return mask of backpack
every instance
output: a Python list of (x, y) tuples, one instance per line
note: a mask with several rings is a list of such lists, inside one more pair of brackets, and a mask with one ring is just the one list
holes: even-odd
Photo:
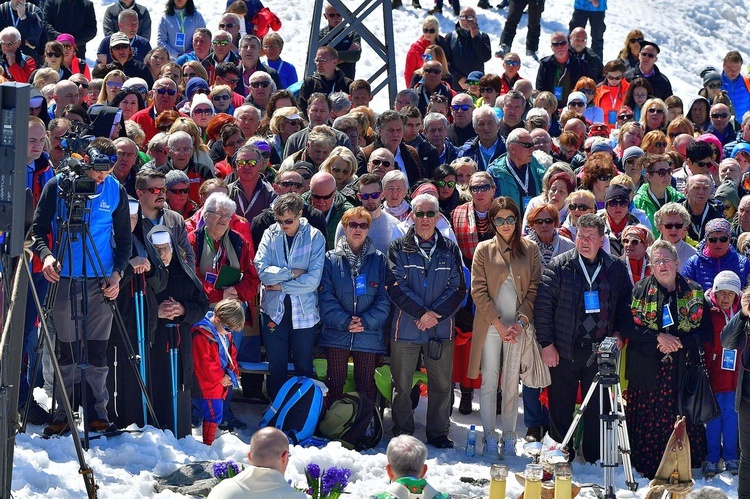
[(293, 445), (304, 445), (313, 435), (317, 427), (323, 412), (323, 402), (324, 394), (319, 382), (303, 376), (295, 376), (286, 381), (271, 404), (264, 412), (258, 427), (274, 426), (286, 434)]
[(319, 427), (319, 433), (327, 438), (341, 442), (345, 448), (360, 451), (375, 447), (380, 443), (383, 435), (382, 421), (380, 414), (376, 409), (375, 403), (364, 394), (356, 392), (346, 393), (332, 404), (321, 421)]

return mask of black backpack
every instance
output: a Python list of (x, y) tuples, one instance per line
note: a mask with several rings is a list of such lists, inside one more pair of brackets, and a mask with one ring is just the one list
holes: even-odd
[(376, 447), (381, 441), (383, 434), (382, 420), (379, 411), (376, 410), (375, 403), (364, 394), (356, 392), (346, 393), (332, 404), (325, 414), (319, 425), (319, 433), (323, 436), (341, 442), (345, 448), (360, 451)]

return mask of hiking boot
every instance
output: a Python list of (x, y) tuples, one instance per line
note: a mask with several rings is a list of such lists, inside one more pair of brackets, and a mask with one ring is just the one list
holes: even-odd
[(484, 436), (483, 442), (484, 442), (482, 454), (485, 457), (493, 459), (503, 459), (502, 448), (500, 448), (498, 444), (498, 440), (494, 434), (489, 434)]
[(62, 435), (69, 431), (69, 425), (67, 420), (58, 420), (52, 422), (44, 428), (43, 433), (45, 436), (49, 436)]
[(474, 389), (461, 387), (461, 400), (459, 406), (459, 413), (466, 415), (472, 414), (472, 401)]
[(725, 461), (725, 471), (729, 472), (733, 475), (738, 475), (739, 467), (739, 460), (736, 459), (732, 460)]
[(247, 429), (247, 425), (233, 416), (229, 416), (217, 427), (223, 431), (227, 431), (242, 430)]
[(709, 478), (714, 477), (717, 473), (718, 475), (718, 463), (708, 462), (708, 461), (704, 464), (703, 473), (704, 477)]
[(503, 434), (503, 442), (502, 449), (503, 455), (508, 456), (516, 456), (516, 451), (515, 446), (517, 438), (515, 433), (511, 432)]
[(528, 49), (526, 51), (526, 55), (527, 57), (531, 57), (534, 61), (538, 62), (539, 61), (537, 53), (535, 51)]
[(427, 444), (439, 449), (452, 449), (455, 445), (453, 441), (446, 435), (443, 435), (427, 441)]
[[(52, 418), (50, 413), (45, 409), (36, 401), (32, 400), (30, 406), (26, 422), (30, 424), (39, 425), (44, 425), (48, 424), (52, 422)], [(22, 412), (24, 408), (22, 406), (19, 411)]]
[(106, 432), (115, 430), (116, 426), (112, 423), (105, 419), (97, 419), (90, 422), (87, 429), (91, 432)]
[(495, 57), (497, 58), (501, 58), (510, 51), (510, 47), (509, 46), (505, 44), (501, 44), (499, 49), (495, 52)]
[(491, 9), (492, 7), (489, 2), (488, 0), (480, 0), (477, 5), (479, 8), (486, 9)]
[(525, 437), (526, 442), (541, 442), (543, 437), (542, 430), (541, 426), (534, 427), (528, 428)]

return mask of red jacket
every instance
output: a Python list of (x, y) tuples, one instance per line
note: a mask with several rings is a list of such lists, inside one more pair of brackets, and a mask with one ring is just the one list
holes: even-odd
[[(229, 225), (230, 229), (240, 234), (250, 245), (251, 250), (254, 255), (254, 249), (251, 231), (251, 224), (242, 216), (236, 214), (231, 217)], [(200, 226), (202, 228), (203, 208), (199, 208), (189, 219), (185, 219), (186, 229), (188, 233), (196, 231)]]
[(629, 83), (623, 78), (615, 94), (611, 93), (612, 87), (603, 83), (599, 84), (596, 89), (594, 100), (594, 105), (599, 107), (603, 110), (605, 122), (612, 131), (616, 126), (616, 120), (611, 123), (608, 120), (608, 115), (611, 110), (618, 114), (620, 108), (624, 105), (624, 99), (629, 87)]
[[(192, 328), (192, 346), (194, 377), (200, 387), (202, 398), (207, 399), (224, 399), (230, 388), (222, 386), (221, 381), (226, 372), (222, 367), (219, 352), (220, 345), (218, 344), (211, 331), (206, 330), (206, 326), (200, 323)], [(239, 377), (239, 370), (237, 364), (237, 350), (232, 340), (232, 336), (228, 334), (230, 356), (232, 360), (232, 371)]]
[(7, 69), (8, 74), (5, 75), (7, 79), (13, 81), (21, 83), (28, 83), (30, 75), (37, 69), (36, 61), (32, 58), (18, 51), (17, 50), (16, 61), (13, 65), (9, 66), (4, 62), (3, 64)]
[(406, 88), (411, 88), (411, 82), (414, 71), (422, 67), (423, 63), (422, 55), (423, 55), (426, 49), (431, 43), (426, 40), (421, 36), (417, 41), (413, 43), (407, 53), (404, 74), (406, 84)]
[[(705, 358), (711, 384), (715, 393), (732, 392), (736, 390), (738, 378), (738, 371), (741, 353), (737, 353), (735, 371), (729, 371), (721, 368), (723, 347), (720, 339), (720, 335), (724, 327), (728, 321), (724, 313), (718, 306), (714, 298), (712, 290), (709, 289), (705, 294), (705, 298), (711, 307), (711, 314), (714, 333), (713, 342), (706, 343), (705, 348)], [(739, 309), (741, 299), (738, 295), (732, 308), (737, 312)]]
[[(140, 125), (146, 135), (144, 146), (148, 144), (148, 143), (159, 131), (156, 126), (155, 120), (157, 116), (154, 107), (154, 103), (148, 107), (135, 113), (130, 119)], [(181, 113), (182, 117), (186, 115)]]

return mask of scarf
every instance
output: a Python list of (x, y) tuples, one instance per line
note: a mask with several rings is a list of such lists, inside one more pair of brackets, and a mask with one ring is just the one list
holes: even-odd
[[(634, 293), (631, 307), (634, 323), (638, 326), (644, 327), (655, 333), (660, 331), (661, 327), (662, 312), (666, 296), (665, 290), (658, 282), (654, 276), (650, 276), (646, 279), (645, 295), (638, 296)], [(703, 314), (703, 291), (690, 288), (685, 278), (678, 274), (676, 278), (677, 322), (677, 329), (684, 333), (688, 333), (700, 326)]]
[(556, 230), (553, 236), (553, 241), (549, 244), (544, 243), (540, 241), (537, 233), (532, 229), (527, 236), (527, 238), (536, 243), (540, 251), (543, 261), (544, 268), (548, 265), (553, 255), (555, 247), (554, 244), (554, 237), (558, 234)]
[(406, 220), (411, 210), (411, 206), (406, 200), (402, 200), (402, 202), (397, 206), (393, 208), (389, 207), (387, 203), (383, 203), (382, 208), (383, 211), (393, 216), (402, 222)]
[(360, 273), (365, 257), (368, 253), (369, 248), (372, 243), (371, 239), (368, 236), (359, 251), (356, 255), (351, 249), (345, 237), (341, 237), (337, 244), (337, 249), (343, 252), (350, 266), (350, 270), (352, 278), (356, 278)]

